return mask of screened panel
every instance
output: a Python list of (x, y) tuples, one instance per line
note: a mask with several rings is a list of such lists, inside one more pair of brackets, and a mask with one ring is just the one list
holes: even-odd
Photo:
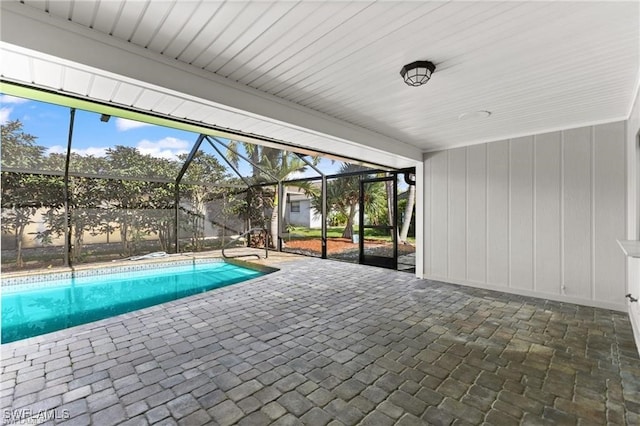
[[(363, 177), (381, 177), (379, 171), (337, 160), (298, 154), (285, 150), (197, 134), (117, 117), (2, 95), (2, 269), (38, 268), (62, 265), (67, 258), (71, 265), (144, 256), (160, 252), (216, 250), (228, 245), (278, 248), (280, 242), (284, 251), (315, 256), (322, 256), (322, 226), (326, 224), (328, 257), (358, 263), (359, 183)], [(321, 180), (328, 175), (327, 217), (322, 217)], [(363, 222), (368, 226), (381, 224), (385, 215), (367, 211)], [(405, 241), (409, 255), (414, 233), (413, 220), (408, 220)], [(64, 174), (70, 136), (68, 191), (65, 201)], [(374, 196), (367, 206), (378, 206)], [(412, 218), (400, 209), (399, 216)], [(384, 237), (365, 234), (365, 238)], [(411, 203), (407, 188), (406, 203)], [(73, 122), (73, 134), (68, 132)]]
[(358, 212), (360, 176), (355, 176), (343, 177), (327, 179), (327, 258), (357, 263), (359, 259), (358, 228), (359, 222)]
[(322, 255), (322, 213), (321, 180), (285, 181), (285, 200), (283, 237), (283, 251), (318, 257)]
[(23, 172), (56, 172), (60, 174), (64, 172), (68, 140), (68, 134), (70, 119), (70, 108), (6, 95), (1, 95), (3, 116), (2, 131), (1, 164), (4, 171), (13, 170)]
[(181, 185), (181, 195), (179, 207), (179, 230), (180, 242), (179, 246), (181, 252), (212, 250), (220, 249), (227, 243), (244, 232), (243, 222), (237, 213), (240, 203), (236, 195), (237, 190), (224, 187), (208, 187), (200, 185)]
[[(398, 175), (398, 212), (399, 220), (398, 225), (399, 231), (398, 254), (398, 270), (409, 272), (415, 272), (415, 244), (416, 240), (415, 229), (415, 203), (416, 199), (415, 195), (415, 185), (410, 185), (406, 182), (403, 172)], [(416, 178), (410, 176), (409, 181)]]
[(361, 181), (361, 197), (359, 206), (360, 224), (359, 230), (360, 254), (360, 263), (396, 269), (396, 240), (397, 236), (395, 214), (395, 195), (396, 177), (380, 176), (373, 179), (369, 178)]
[(187, 167), (180, 181), (179, 190), (180, 197), (179, 214), (180, 251), (199, 251), (217, 249), (221, 249), (229, 239), (242, 233), (243, 229), (242, 222), (238, 219), (236, 194), (247, 187), (237, 175), (233, 164), (225, 153), (205, 137), (200, 144), (199, 148), (190, 159), (188, 155), (181, 156), (182, 161), (187, 161)]
[(87, 263), (140, 256), (162, 251), (170, 252), (174, 239), (175, 217), (173, 184), (157, 182), (70, 177), (71, 259), (73, 263)]
[(226, 192), (227, 214), (227, 226), (221, 229), (225, 232), (225, 244), (230, 250), (229, 254), (234, 255), (234, 248), (250, 247), (263, 249), (268, 242), (270, 248), (274, 249), (277, 242), (271, 235), (277, 236), (277, 210), (276, 206), (277, 192), (277, 185), (260, 185), (237, 191), (232, 194)]
[(249, 246), (258, 248), (262, 248), (267, 242), (270, 248), (275, 248), (277, 244), (278, 228), (278, 216), (277, 201), (278, 203), (277, 185), (265, 185), (263, 186), (253, 187), (248, 191), (246, 201), (246, 213), (248, 229), (261, 228), (265, 229), (268, 235), (268, 242), (262, 237), (255, 237), (249, 242)]
[[(245, 143), (237, 142), (222, 138), (208, 136), (203, 140), (197, 155), (205, 155), (215, 160), (220, 167), (220, 171), (216, 178), (217, 184), (234, 185), (244, 188), (248, 187), (251, 183), (252, 172), (253, 168), (247, 157), (244, 149)], [(185, 180), (194, 180), (195, 177), (185, 176)], [(207, 183), (212, 183), (210, 179)]]
[[(211, 147), (219, 159), (238, 176), (241, 182), (251, 187), (246, 193), (246, 197), (243, 214), (247, 230), (254, 228), (264, 228), (270, 236), (268, 245), (273, 248), (277, 247), (279, 232), (279, 224), (282, 219), (278, 217), (279, 202), (276, 182), (301, 177), (310, 170), (317, 175), (308, 164), (295, 153), (270, 147), (209, 137), (206, 146)], [(254, 236), (255, 246), (264, 246), (264, 236), (258, 241), (258, 236)]]
[(117, 178), (175, 180), (183, 162), (183, 158), (191, 149), (198, 135), (187, 132), (116, 117), (105, 116), (97, 113), (77, 110), (75, 116), (72, 150), (73, 155), (69, 165), (71, 173), (80, 174), (86, 173)]
[(219, 187), (206, 204), (207, 219), (211, 225), (212, 229), (212, 239), (216, 240), (216, 243), (211, 245), (212, 248), (220, 249), (225, 245), (238, 238), (247, 230), (246, 222), (243, 216), (242, 212), (246, 203), (246, 189), (241, 189), (229, 187)]
[(6, 172), (2, 171), (1, 217), (2, 247), (2, 272), (21, 269), (44, 269), (64, 265), (65, 228), (64, 211), (63, 178), (60, 176)]
[(319, 158), (317, 167), (327, 176), (334, 176), (341, 173), (348, 172), (356, 171), (357, 168), (362, 169), (362, 167), (354, 165), (350, 163), (341, 161), (324, 158)]

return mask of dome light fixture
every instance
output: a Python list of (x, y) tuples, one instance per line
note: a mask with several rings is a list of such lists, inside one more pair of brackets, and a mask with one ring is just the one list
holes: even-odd
[(427, 83), (431, 77), (432, 74), (435, 70), (435, 65), (429, 61), (415, 61), (415, 62), (405, 65), (401, 68), (400, 74), (407, 85), (416, 87)]

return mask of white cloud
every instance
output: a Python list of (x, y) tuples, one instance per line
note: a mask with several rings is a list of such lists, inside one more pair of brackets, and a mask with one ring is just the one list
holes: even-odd
[(49, 147), (46, 152), (47, 155), (52, 154), (62, 154), (66, 153), (66, 148), (60, 145), (55, 145), (50, 147)]
[(105, 157), (107, 148), (103, 147), (87, 147), (89, 148), (81, 149), (76, 149), (72, 148), (72, 152), (78, 154), (82, 156), (92, 155), (96, 157)]
[(9, 122), (9, 117), (12, 111), (12, 108), (4, 107), (2, 108), (0, 108), (0, 124), (4, 125), (8, 120)]
[[(103, 147), (87, 147), (89, 148), (78, 149), (72, 148), (72, 152), (77, 154), (81, 156), (86, 156), (91, 155), (97, 157), (105, 157), (107, 148)], [(48, 148), (47, 154), (66, 154), (66, 147), (59, 145), (55, 145)]]
[(140, 153), (159, 158), (164, 158), (173, 160), (177, 159), (177, 155), (188, 153), (191, 144), (190, 142), (172, 137), (166, 137), (157, 141), (141, 140), (136, 146)]
[(151, 124), (137, 121), (120, 118), (116, 118), (115, 124), (118, 131), (125, 131), (137, 128), (151, 126), (153, 125)]
[(27, 99), (16, 97), (9, 95), (0, 95), (0, 103), (3, 104), (20, 104), (24, 103), (29, 102), (29, 99)]
[[(188, 153), (191, 145), (191, 142), (171, 137), (167, 137), (156, 141), (152, 141), (144, 139), (137, 143), (136, 147), (139, 152), (144, 155), (149, 155), (158, 158), (163, 158), (172, 160), (176, 160), (178, 155)], [(96, 157), (102, 157), (106, 156), (107, 147), (88, 147), (79, 149), (72, 148), (72, 152), (82, 156), (92, 155)], [(66, 154), (66, 147), (61, 145), (55, 145), (48, 148), (47, 154)]]

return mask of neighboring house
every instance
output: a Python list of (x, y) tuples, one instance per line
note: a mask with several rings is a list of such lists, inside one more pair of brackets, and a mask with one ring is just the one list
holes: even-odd
[(285, 223), (289, 225), (311, 228), (321, 228), (321, 213), (312, 207), (312, 198), (304, 193), (291, 192), (287, 194), (287, 201), (285, 215)]
[[(322, 227), (321, 213), (312, 207), (312, 196), (308, 195), (298, 188), (292, 187), (286, 187), (287, 193), (286, 198), (287, 200), (285, 212), (285, 226), (289, 225), (303, 227), (319, 229)], [(357, 226), (359, 223), (359, 218), (356, 207), (356, 213), (353, 224)], [(320, 190), (318, 185), (318, 191)]]

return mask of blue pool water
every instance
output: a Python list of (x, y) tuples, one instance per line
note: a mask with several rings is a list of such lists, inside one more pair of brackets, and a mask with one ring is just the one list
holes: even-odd
[(35, 288), (21, 289), (19, 285), (2, 288), (1, 326), (2, 344), (102, 319), (229, 285), (257, 277), (264, 273), (222, 262), (180, 266), (175, 266), (123, 273), (92, 276), (45, 282)]

